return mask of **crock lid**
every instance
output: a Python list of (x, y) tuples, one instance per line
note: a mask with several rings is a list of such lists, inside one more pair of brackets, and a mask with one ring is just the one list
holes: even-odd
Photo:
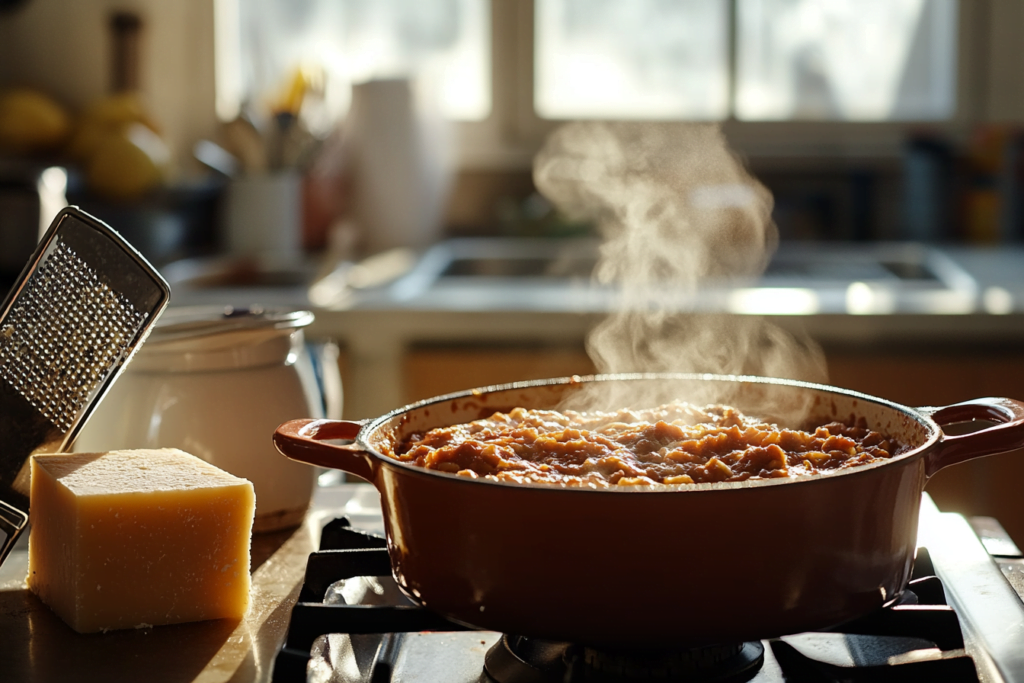
[(259, 307), (253, 306), (247, 308), (210, 306), (172, 307), (166, 310), (154, 327), (146, 343), (150, 345), (174, 342), (232, 332), (263, 330), (280, 330), (305, 327), (314, 321), (314, 314), (309, 311)]

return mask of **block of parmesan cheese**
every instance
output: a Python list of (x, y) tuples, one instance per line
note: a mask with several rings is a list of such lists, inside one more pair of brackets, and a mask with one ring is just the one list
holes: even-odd
[(242, 618), (248, 610), (250, 585), (250, 543), (255, 504), (252, 484), (177, 449), (159, 449), (86, 454), (37, 455), (32, 458), (28, 586), (71, 627), (81, 633), (221, 618)]

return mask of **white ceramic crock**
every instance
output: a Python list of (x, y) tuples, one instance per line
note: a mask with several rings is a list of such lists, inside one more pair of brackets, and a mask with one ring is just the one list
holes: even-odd
[[(298, 525), (307, 511), (315, 482), (315, 470), (279, 456), (271, 440), (276, 427), (296, 415), (324, 416), (324, 404), (302, 329), (314, 319), (308, 311), (268, 311), (202, 307), (168, 309), (149, 338), (90, 419), (75, 444), (75, 451), (89, 452), (128, 448), (179, 448), (253, 483), (256, 494), (255, 531), (268, 531)], [(336, 363), (325, 368), (328, 384), (340, 389)]]

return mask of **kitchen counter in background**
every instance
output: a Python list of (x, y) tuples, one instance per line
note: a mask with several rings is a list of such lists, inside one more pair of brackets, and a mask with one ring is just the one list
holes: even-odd
[[(164, 272), (172, 284), (172, 305), (216, 304), (309, 307), (317, 313), (309, 336), (336, 339), (345, 351), (346, 418), (372, 417), (429, 394), (411, 391), (408, 361), (424, 350), (461, 349), (469, 356), (488, 348), (514, 356), (517, 349), (554, 372), (561, 364), (542, 361), (549, 352), (566, 357), (563, 374), (593, 371), (582, 349), (587, 332), (616, 306), (615, 291), (591, 285), (589, 278), (599, 247), (593, 240), (461, 239), (440, 243), (423, 254), (399, 277), (384, 285), (347, 288), (345, 268), (334, 274), (335, 285), (310, 296), (306, 284), (311, 276), (301, 271), (234, 272), (214, 262), (174, 264)], [(728, 288), (711, 286), (689, 295), (666, 291), (666, 305), (684, 311), (720, 311), (737, 315), (766, 314), (784, 328), (804, 331), (838, 356), (912, 351), (916, 355), (998, 349), (997, 356), (1024, 343), (1024, 247), (1000, 248), (930, 247), (914, 244), (839, 244), (783, 245), (762, 280)], [(474, 383), (441, 387), (446, 391), (527, 377), (493, 378), (493, 373)]]

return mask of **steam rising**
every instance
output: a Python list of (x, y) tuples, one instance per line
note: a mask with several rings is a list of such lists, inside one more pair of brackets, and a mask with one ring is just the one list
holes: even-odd
[[(700, 312), (698, 290), (749, 284), (763, 272), (778, 242), (777, 230), (771, 219), (772, 195), (741, 166), (716, 125), (651, 124), (586, 122), (565, 125), (551, 136), (534, 163), (535, 185), (558, 209), (572, 218), (595, 222), (604, 237), (594, 278), (603, 285), (614, 285), (621, 295), (614, 312), (591, 333), (586, 347), (599, 372), (688, 372), (761, 375), (823, 382), (827, 379), (823, 354), (808, 337), (796, 337), (760, 317)], [(740, 397), (716, 395), (710, 396), (661, 396), (655, 400), (736, 401)], [(648, 404), (654, 397), (603, 396), (604, 401), (620, 401), (620, 407), (642, 401)], [(796, 408), (775, 405), (771, 410), (776, 415)], [(763, 415), (765, 395), (757, 398)]]

